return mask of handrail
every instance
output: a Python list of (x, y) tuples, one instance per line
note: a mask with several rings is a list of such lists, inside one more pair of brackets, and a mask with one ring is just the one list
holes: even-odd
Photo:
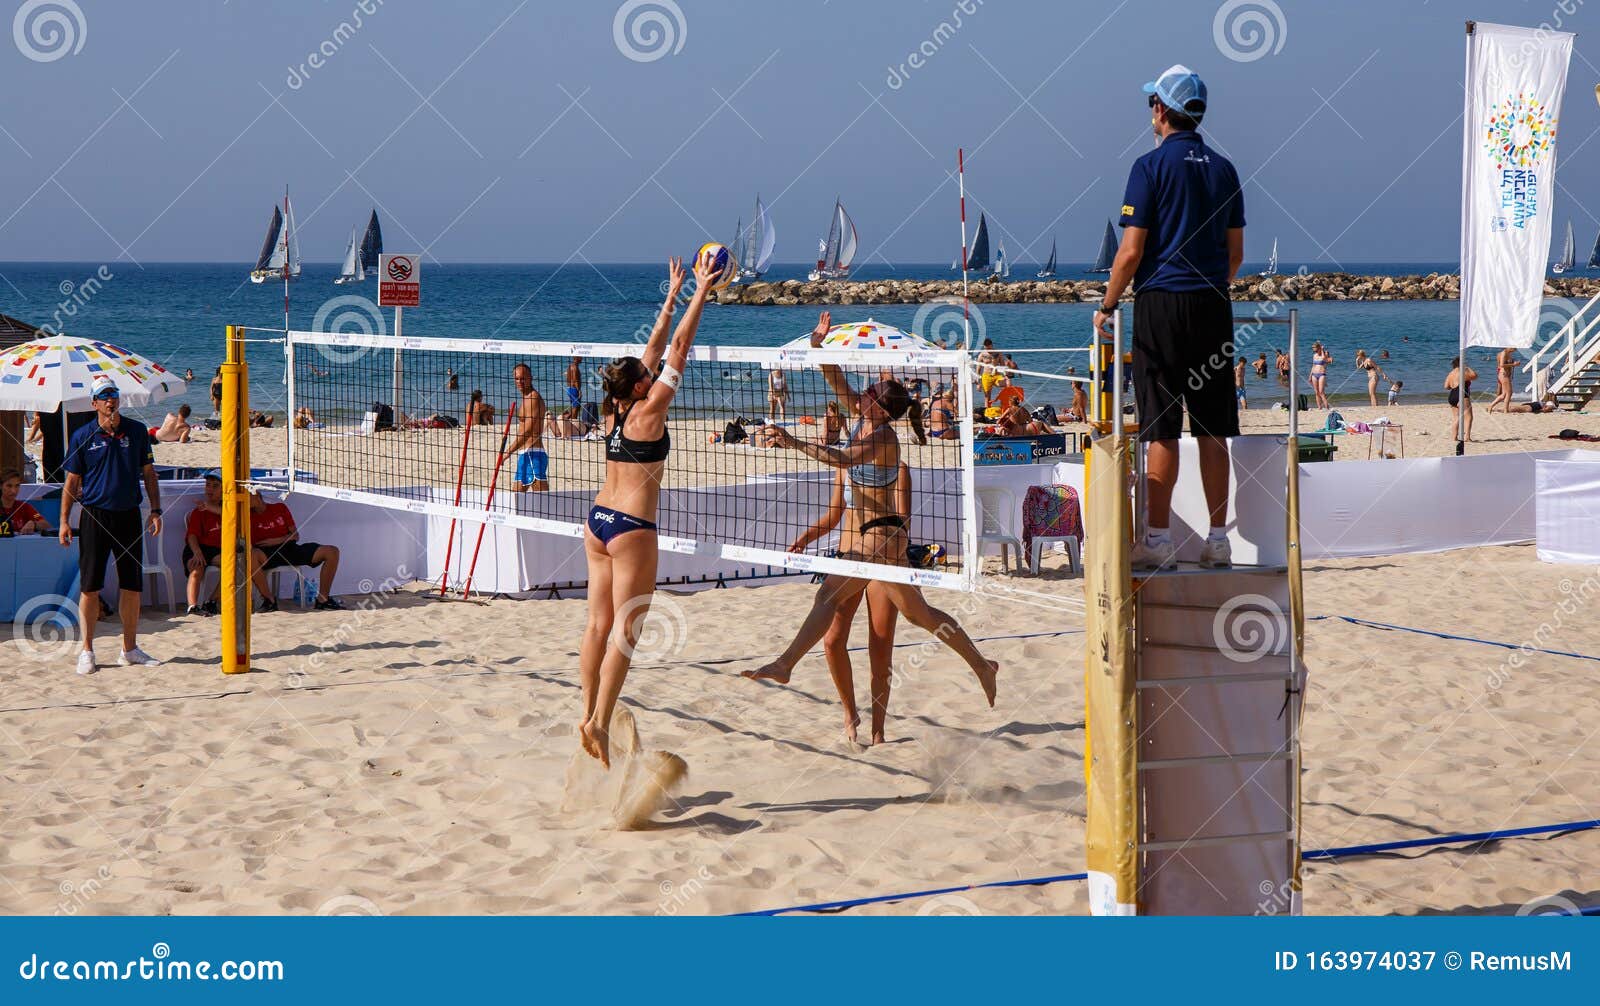
[[(1548, 339), (1520, 369), (1532, 373), (1541, 357), (1565, 337), (1571, 341), (1571, 331), (1578, 323), (1600, 299), (1600, 294), (1596, 294), (1569, 318), (1568, 322)], [(1594, 323), (1592, 321), (1585, 331), (1585, 336)], [(1595, 321), (1600, 321), (1598, 316)]]
[[(1589, 319), (1590, 310), (1600, 301), (1600, 294), (1596, 294), (1569, 318), (1568, 322), (1540, 347), (1520, 369), (1530, 374), (1529, 399), (1537, 401), (1550, 394), (1558, 391), (1576, 376), (1600, 351), (1600, 334), (1590, 337), (1600, 325), (1600, 313)], [(1552, 382), (1551, 378), (1564, 361), (1565, 369), (1561, 371), (1557, 382)], [(1546, 353), (1554, 357), (1545, 363)]]

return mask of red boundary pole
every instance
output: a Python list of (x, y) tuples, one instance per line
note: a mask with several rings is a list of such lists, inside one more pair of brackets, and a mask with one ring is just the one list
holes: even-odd
[[(465, 469), (471, 433), (475, 418), (475, 411), (469, 411), (468, 419), (465, 428), (460, 462), (458, 468), (458, 475), (454, 499), (454, 505), (459, 508), (462, 496)], [(452, 515), (447, 542), (447, 549), (441, 576), (440, 596), (446, 595), (457, 517)]]
[[(519, 407), (515, 403), (509, 408), (495, 467), (485, 504), (485, 513), (486, 517), (491, 508), (498, 480), (506, 455), (506, 445), (511, 425)], [(465, 600), (470, 597), (470, 588), (487, 520), (480, 525), (462, 595)]]

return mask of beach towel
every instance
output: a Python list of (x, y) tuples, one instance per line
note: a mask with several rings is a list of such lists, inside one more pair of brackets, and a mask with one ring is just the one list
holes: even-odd
[(1022, 508), (1023, 516), (1023, 533), (1022, 540), (1024, 554), (1031, 554), (1032, 539), (1036, 536), (1056, 537), (1075, 536), (1081, 541), (1084, 537), (1079, 500), (1075, 489), (1069, 485), (1056, 484), (1047, 486), (1030, 486), (1025, 495)]

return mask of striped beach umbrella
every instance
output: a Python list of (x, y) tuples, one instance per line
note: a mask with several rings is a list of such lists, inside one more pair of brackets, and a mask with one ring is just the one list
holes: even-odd
[(186, 383), (154, 361), (110, 343), (92, 339), (53, 334), (0, 352), (0, 411), (51, 410), (64, 403), (68, 411), (87, 411), (91, 409), (91, 384), (96, 375), (106, 374), (117, 384), (124, 406), (144, 406), (184, 392)]

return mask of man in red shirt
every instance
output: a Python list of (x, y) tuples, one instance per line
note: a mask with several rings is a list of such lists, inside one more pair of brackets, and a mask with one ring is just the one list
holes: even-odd
[(336, 546), (300, 541), (293, 516), (287, 504), (282, 502), (268, 503), (257, 493), (253, 493), (251, 499), (252, 580), (263, 597), (259, 612), (277, 611), (276, 599), (268, 595), (264, 571), (284, 566), (320, 568), (319, 588), (314, 607), (320, 610), (341, 610), (344, 606), (329, 594), (338, 567), (340, 552)]
[(204, 499), (191, 510), (186, 519), (185, 544), (182, 556), (183, 565), (187, 572), (187, 614), (207, 616), (218, 613), (214, 599), (202, 605), (199, 600), (206, 567), (218, 564), (221, 547), (221, 510), (222, 488), (220, 473), (214, 470), (204, 475)]

